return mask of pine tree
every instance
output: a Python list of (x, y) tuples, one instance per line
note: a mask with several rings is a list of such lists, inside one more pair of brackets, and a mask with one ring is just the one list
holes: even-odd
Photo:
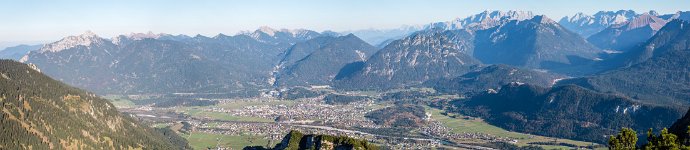
[(609, 149), (614, 150), (634, 150), (636, 147), (636, 143), (638, 139), (637, 137), (637, 133), (633, 130), (630, 128), (622, 128), (620, 133), (616, 136), (611, 136), (608, 143), (609, 143)]
[(658, 136), (656, 136), (652, 133), (652, 129), (649, 129), (647, 134), (648, 136), (648, 142), (644, 147), (644, 149), (649, 150), (675, 150), (686, 149), (690, 148), (686, 146), (681, 146), (680, 142), (677, 137), (677, 136), (673, 134), (668, 132), (668, 131), (665, 127)]

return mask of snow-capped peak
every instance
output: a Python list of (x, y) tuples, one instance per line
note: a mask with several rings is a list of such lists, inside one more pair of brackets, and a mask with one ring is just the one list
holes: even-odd
[(615, 12), (611, 11), (601, 11), (595, 14), (595, 18), (599, 18), (599, 20), (598, 20), (602, 25), (607, 26), (624, 23), (630, 20), (636, 16), (638, 15), (635, 11), (629, 10), (620, 10)]
[(451, 21), (433, 23), (425, 27), (426, 29), (435, 28), (439, 28), (449, 30), (453, 30), (469, 28), (476, 28), (480, 29), (489, 28), (497, 25), (503, 22), (514, 20), (520, 21), (530, 19), (535, 16), (532, 12), (528, 11), (511, 11), (503, 12), (505, 11), (484, 11), (478, 14), (466, 17), (467, 18), (457, 18)]
[(307, 33), (311, 32), (310, 30), (302, 29), (282, 29), (278, 30), (267, 26), (262, 26), (254, 32), (254, 34), (259, 33), (264, 33), (272, 37), (275, 36), (276, 36), (277, 33), (286, 33), (293, 37), (299, 37), (302, 35), (309, 34)]
[(102, 43), (104, 40), (92, 32), (90, 31), (86, 31), (86, 32), (80, 35), (76, 36), (69, 36), (60, 40), (56, 42), (44, 45), (43, 47), (39, 49), (39, 52), (59, 52), (59, 51), (71, 48), (78, 46), (90, 46), (95, 43), (96, 44)]
[(278, 31), (274, 29), (267, 26), (263, 26), (261, 27), (256, 31), (258, 32), (262, 32), (269, 35), (270, 36), (275, 36), (275, 33)]
[(314, 31), (303, 29), (276, 29), (265, 26), (263, 26), (253, 32), (249, 31), (243, 31), (237, 34), (240, 35), (245, 35), (262, 42), (266, 42), (273, 43), (277, 42), (276, 40), (280, 41), (283, 40), (287, 40), (289, 41), (297, 39), (310, 39), (320, 35), (320, 33)]
[(125, 35), (120, 35), (112, 38), (112, 43), (116, 45), (117, 45), (121, 44), (124, 40), (131, 40), (133, 41), (146, 39), (148, 38), (157, 39), (163, 36), (164, 36), (168, 35), (163, 33), (156, 34), (151, 31), (150, 31), (146, 33), (132, 33)]
[(150, 31), (146, 33), (130, 33), (127, 37), (134, 39), (138, 39), (153, 38), (160, 38), (158, 37), (165, 35), (161, 33), (162, 34), (156, 34), (151, 31)]

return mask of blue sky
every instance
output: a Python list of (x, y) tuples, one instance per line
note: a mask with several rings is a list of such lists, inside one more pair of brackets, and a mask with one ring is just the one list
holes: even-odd
[(571, 15), (577, 12), (592, 14), (600, 10), (612, 10), (629, 9), (640, 11), (656, 10), (660, 13), (671, 13), (681, 10), (690, 11), (690, 1), (682, 0), (657, 0), (653, 1), (625, 0), (507, 0), (502, 1), (454, 0), (344, 0), (340, 1), (330, 0), (253, 0), (249, 1), (217, 0), (190, 1), (164, 0), (148, 0), (138, 1), (130, 0), (108, 1), (78, 1), (74, 0), (50, 1), (21, 0), (17, 1), (0, 0), (0, 44), (56, 41), (65, 36), (79, 34), (89, 29), (103, 37), (110, 37), (120, 34), (152, 31), (158, 33), (184, 34), (193, 35), (199, 34), (211, 36), (220, 33), (233, 35), (239, 31), (254, 30), (261, 26), (269, 26), (275, 28), (304, 28), (318, 31), (329, 30), (342, 31), (369, 28), (394, 28), (403, 25), (414, 25), (449, 20), (459, 17), (465, 17), (486, 10), (527, 10), (539, 14), (544, 14), (555, 20), (567, 15)]

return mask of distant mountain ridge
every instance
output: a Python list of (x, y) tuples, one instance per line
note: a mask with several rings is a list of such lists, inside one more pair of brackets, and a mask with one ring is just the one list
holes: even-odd
[[(580, 64), (595, 61), (602, 51), (598, 49), (576, 34), (567, 30), (554, 21), (544, 16), (536, 16), (524, 20), (506, 19), (511, 17), (505, 17), (497, 24), (485, 24), (490, 28), (483, 29), (479, 28), (467, 29), (448, 30), (441, 28), (435, 28), (419, 31), (403, 39), (394, 41), (374, 55), (364, 63), (351, 68), (342, 68), (346, 70), (356, 70), (340, 79), (335, 85), (339, 88), (360, 88), (364, 89), (391, 88), (396, 88), (420, 84), (431, 79), (455, 77), (460, 76), (478, 67), (479, 64), (505, 64), (532, 69), (548, 69)], [(532, 14), (512, 12), (518, 17), (525, 16), (517, 14)], [(484, 14), (503, 14), (500, 12), (488, 13)], [(494, 20), (490, 16), (488, 20)]]
[(682, 105), (686, 105), (690, 104), (690, 95), (686, 93), (690, 88), (684, 84), (689, 82), (690, 62), (687, 58), (690, 57), (690, 23), (682, 20), (675, 20), (668, 23), (658, 31), (656, 35), (649, 40), (643, 45), (620, 56), (624, 58), (615, 59), (619, 62), (623, 63), (621, 68), (586, 77), (570, 79), (558, 83), (561, 84), (576, 84), (599, 91), (606, 92), (621, 93), (642, 101), (659, 104)]
[(581, 35), (582, 37), (586, 38), (599, 32), (612, 25), (623, 23), (630, 20), (638, 15), (635, 11), (631, 10), (619, 10), (617, 11), (600, 11), (591, 16), (580, 12), (572, 16), (566, 16), (561, 19), (559, 23), (566, 28)]
[(289, 43), (291, 44), (299, 41), (303, 41), (311, 39), (316, 37), (321, 36), (321, 33), (314, 31), (303, 29), (292, 29), (294, 30), (286, 29), (282, 29), (278, 30), (268, 27), (264, 26), (253, 32), (240, 33), (240, 35), (246, 35), (251, 37), (259, 41), (274, 44), (285, 43)]
[(365, 29), (348, 31), (340, 32), (344, 35), (350, 34), (350, 33), (355, 35), (370, 44), (381, 48), (388, 44), (386, 41), (397, 40), (405, 37), (412, 33), (423, 29), (423, 26), (411, 26), (405, 25), (407, 26), (402, 26), (398, 28), (384, 29)]
[[(55, 78), (81, 88), (88, 89), (101, 94), (108, 93), (162, 93), (174, 91), (179, 92), (197, 92), (226, 93), (232, 95), (257, 95), (260, 89), (271, 88), (270, 78), (273, 70), (284, 53), (292, 44), (320, 36), (318, 32), (303, 30), (276, 30), (265, 27), (250, 33), (243, 33), (232, 36), (220, 34), (214, 37), (207, 37), (199, 35), (193, 37), (162, 34), (134, 34), (119, 36), (110, 40), (98, 36), (90, 32), (75, 36), (70, 36), (56, 42), (47, 44), (36, 52), (32, 52), (26, 55), (22, 62), (34, 63), (43, 69), (45, 73)], [(244, 91), (255, 91), (250, 93)]]
[(17, 45), (19, 46), (8, 47), (2, 50), (0, 50), (0, 59), (11, 59), (17, 61), (18, 61), (25, 55), (31, 51), (37, 50), (43, 46), (41, 45)]
[(506, 11), (489, 11), (487, 10), (475, 15), (470, 16), (465, 18), (457, 18), (451, 21), (431, 23), (431, 24), (425, 26), (425, 29), (435, 29), (454, 30), (463, 29), (478, 30), (490, 28), (501, 24), (510, 21), (515, 20), (520, 21), (530, 19), (535, 16), (532, 12), (528, 11), (512, 11), (514, 10)]
[(591, 43), (603, 49), (607, 49), (621, 51), (625, 51), (629, 50), (634, 47), (642, 44), (650, 38), (662, 27), (667, 23), (667, 21), (654, 15), (648, 13), (644, 13), (628, 21), (621, 23), (613, 25), (589, 37), (587, 40)]

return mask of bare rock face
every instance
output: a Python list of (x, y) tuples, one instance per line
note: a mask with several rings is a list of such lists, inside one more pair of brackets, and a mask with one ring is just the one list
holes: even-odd
[(653, 15), (646, 13), (641, 15), (640, 15), (629, 21), (618, 24), (613, 25), (596, 34), (590, 36), (587, 40), (598, 47), (604, 49), (614, 50), (621, 51), (627, 51), (632, 49), (637, 46), (643, 44), (665, 25), (668, 21)]
[(561, 19), (558, 24), (560, 24), (569, 30), (574, 32), (580, 35), (585, 38), (587, 38), (599, 32), (612, 25), (619, 24), (632, 20), (635, 17), (639, 15), (635, 11), (629, 10), (620, 10), (618, 11), (600, 11), (593, 15), (589, 15), (582, 13), (577, 13), (574, 15), (569, 17), (567, 16)]
[(452, 21), (432, 23), (424, 27), (427, 29), (441, 29), (448, 30), (469, 29), (476, 30), (487, 29), (501, 24), (506, 22), (515, 20), (520, 21), (530, 19), (535, 16), (532, 12), (528, 11), (485, 11), (478, 14), (474, 15), (464, 18), (458, 18)]
[(464, 74), (481, 63), (467, 54), (472, 54), (473, 46), (471, 33), (464, 30), (452, 30), (448, 31), (438, 30), (427, 30), (418, 32), (403, 39), (395, 41), (390, 44), (369, 58), (364, 64), (360, 65), (356, 68), (348, 68), (352, 73), (343, 74), (338, 74), (343, 77), (336, 81), (335, 86), (339, 88), (354, 89), (382, 89), (400, 87), (419, 84), (429, 79), (452, 76)]

